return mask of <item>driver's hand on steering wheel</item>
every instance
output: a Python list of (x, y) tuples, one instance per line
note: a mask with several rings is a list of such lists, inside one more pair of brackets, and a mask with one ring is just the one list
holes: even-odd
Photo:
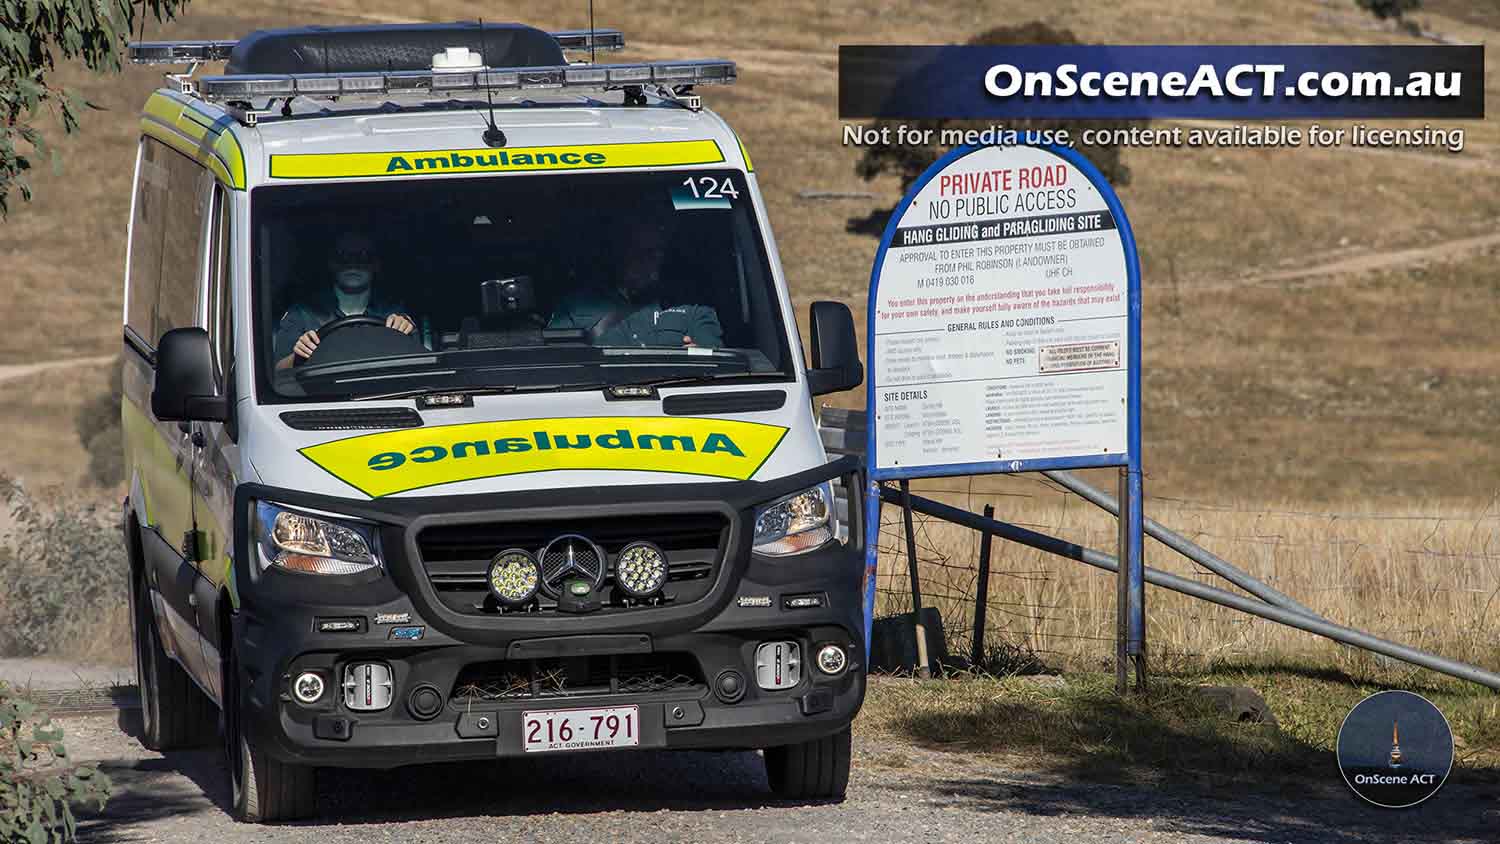
[(293, 352), (294, 356), (305, 359), (310, 357), (316, 349), (320, 341), (318, 334), (315, 330), (308, 330), (298, 337), (293, 348)]
[[(301, 358), (309, 358), (318, 347), (320, 340), (316, 330), (309, 330), (301, 335), (294, 344), (293, 351), (294, 355)], [(414, 331), (415, 326), (411, 319), (402, 314), (392, 314), (385, 320), (385, 327), (409, 335)]]

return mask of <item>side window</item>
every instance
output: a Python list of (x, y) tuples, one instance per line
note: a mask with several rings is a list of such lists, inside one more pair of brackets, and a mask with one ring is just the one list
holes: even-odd
[(210, 329), (217, 371), (221, 387), (225, 387), (232, 360), (233, 350), (232, 319), (232, 293), (230, 277), (231, 258), (229, 194), (222, 186), (215, 185), (213, 192), (213, 221), (210, 295), (208, 299)]
[(199, 279), (203, 277), (205, 229), (212, 178), (209, 172), (187, 157), (171, 150), (166, 157), (171, 187), (166, 199), (165, 232), (163, 237), (161, 276), (155, 331), (156, 337), (174, 328), (197, 325)]
[(127, 277), (127, 325), (147, 344), (154, 347), (160, 335), (155, 326), (155, 310), (158, 297), (167, 199), (169, 187), (169, 173), (165, 159), (173, 153), (155, 139), (143, 138), (140, 145), (131, 225)]

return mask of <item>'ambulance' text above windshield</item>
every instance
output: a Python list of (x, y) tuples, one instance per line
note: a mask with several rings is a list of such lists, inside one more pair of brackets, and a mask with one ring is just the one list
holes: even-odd
[(279, 154), (270, 157), (270, 174), (273, 178), (311, 179), (551, 170), (576, 170), (676, 166), (719, 163), (725, 160), (717, 144), (710, 140), (583, 145), (569, 145), (488, 149), (440, 150), (365, 153)]

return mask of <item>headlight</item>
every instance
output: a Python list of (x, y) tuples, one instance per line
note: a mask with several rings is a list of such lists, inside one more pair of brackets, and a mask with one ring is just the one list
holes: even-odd
[(257, 542), (262, 570), (274, 566), (290, 571), (329, 575), (346, 575), (364, 572), (381, 566), (373, 525), (332, 519), (260, 501), (257, 505)]
[(833, 513), (834, 498), (831, 481), (778, 500), (758, 510), (755, 517), (754, 551), (765, 555), (782, 556), (800, 553), (820, 547), (832, 540), (837, 534), (837, 523)]

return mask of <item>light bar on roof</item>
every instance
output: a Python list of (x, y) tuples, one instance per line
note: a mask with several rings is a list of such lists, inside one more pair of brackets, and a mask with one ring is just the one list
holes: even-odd
[(600, 29), (588, 30), (574, 30), (556, 31), (549, 33), (564, 51), (586, 51), (590, 49), (615, 51), (623, 49), (625, 45), (623, 33), (615, 29)]
[(698, 60), (617, 65), (605, 64), (547, 67), (505, 68), (468, 71), (405, 71), (329, 74), (206, 76), (198, 81), (198, 88), (205, 100), (239, 101), (263, 98), (301, 96), (316, 98), (401, 95), (568, 88), (597, 90), (632, 85), (656, 85), (672, 87), (708, 84), (730, 84), (738, 78), (735, 63), (725, 60)]
[[(130, 43), (128, 49), (129, 60), (136, 64), (189, 64), (197, 62), (227, 61), (236, 44), (237, 40), (191, 40), (187, 41), (150, 41)], [(548, 33), (555, 39), (562, 50), (572, 52), (594, 50), (618, 51), (625, 47), (624, 34), (616, 29), (596, 29), (594, 30), (565, 30)]]
[(233, 40), (197, 40), (193, 41), (154, 41), (130, 43), (128, 50), (130, 62), (138, 64), (186, 64), (211, 61), (226, 61), (237, 42)]

